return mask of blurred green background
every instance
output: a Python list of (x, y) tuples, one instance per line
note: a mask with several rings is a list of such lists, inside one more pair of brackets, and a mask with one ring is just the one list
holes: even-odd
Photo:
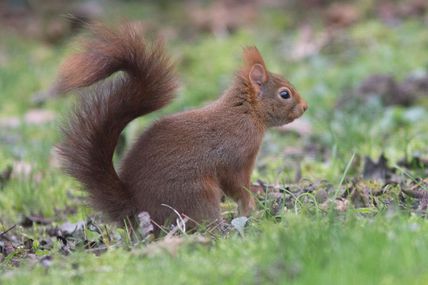
[[(59, 126), (76, 100), (76, 94), (60, 97), (47, 95), (61, 60), (76, 49), (75, 39), (85, 33), (84, 24), (99, 21), (115, 26), (124, 21), (133, 21), (141, 27), (141, 33), (148, 39), (162, 37), (169, 52), (176, 62), (181, 84), (177, 100), (165, 109), (133, 122), (123, 133), (129, 143), (154, 120), (163, 115), (201, 106), (217, 98), (228, 86), (241, 63), (241, 51), (244, 46), (255, 45), (260, 49), (270, 70), (282, 74), (292, 82), (311, 106), (301, 119), (290, 125), (271, 130), (267, 133), (252, 179), (275, 185), (298, 182), (301, 178), (313, 180), (327, 180), (336, 187), (340, 187), (346, 177), (358, 177), (363, 174), (367, 160), (376, 160), (384, 153), (389, 167), (396, 169), (397, 175), (415, 180), (428, 177), (428, 2), (423, 0), (341, 1), (320, 0), (284, 1), (276, 0), (166, 1), (101, 1), (3, 0), (0, 4), (0, 232), (27, 216), (36, 214), (58, 221), (84, 219), (93, 213), (80, 201), (85, 194), (78, 191), (79, 185), (59, 171), (54, 146), (61, 140)], [(302, 237), (318, 239), (308, 233), (311, 227), (322, 228), (317, 220), (313, 222), (304, 221), (298, 228)], [(337, 227), (338, 236), (360, 239), (352, 221), (343, 231)], [(352, 245), (344, 243), (344, 259), (348, 258)], [(328, 248), (338, 241), (332, 237), (323, 243)], [(403, 235), (398, 247), (405, 245), (411, 237)], [(298, 241), (286, 235), (284, 239), (299, 247)], [(390, 283), (386, 281), (381, 284), (399, 284), (394, 274)], [(400, 166), (416, 162), (417, 166), (404, 169)], [(308, 266), (306, 253), (299, 266)], [(402, 231), (401, 222), (390, 231)], [(369, 257), (368, 253), (360, 255), (361, 261)], [(369, 227), (371, 235), (384, 234), (375, 232)], [(328, 257), (319, 252), (320, 260)], [(418, 252), (416, 243), (411, 252)], [(352, 276), (350, 266), (346, 276)], [(371, 269), (364, 272), (369, 276)], [(425, 222), (421, 227), (426, 230)]]

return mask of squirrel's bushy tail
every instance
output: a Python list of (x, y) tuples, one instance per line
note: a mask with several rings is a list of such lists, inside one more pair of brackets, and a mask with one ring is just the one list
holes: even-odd
[(108, 215), (113, 220), (120, 220), (133, 212), (132, 195), (127, 189), (126, 182), (120, 180), (114, 168), (112, 160), (114, 150), (121, 132), (129, 122), (138, 117), (156, 110), (167, 104), (172, 100), (177, 84), (173, 68), (160, 43), (149, 46), (138, 36), (135, 28), (128, 24), (115, 31), (98, 25), (91, 28), (91, 37), (84, 41), (82, 51), (71, 56), (64, 62), (60, 71), (56, 87), (59, 92), (66, 92), (76, 88), (89, 86), (100, 80), (104, 79), (117, 71), (124, 71), (124, 73), (99, 87), (87, 91), (81, 98), (80, 103), (72, 113), (69, 123), (63, 127), (64, 139), (58, 148), (63, 161), (62, 165), (66, 172), (81, 182), (90, 195), (91, 201), (94, 207)]

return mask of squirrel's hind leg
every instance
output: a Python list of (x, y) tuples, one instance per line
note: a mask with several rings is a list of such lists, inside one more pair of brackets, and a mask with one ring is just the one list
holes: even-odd
[(191, 197), (191, 201), (184, 213), (190, 219), (189, 223), (190, 227), (194, 227), (211, 225), (215, 225), (222, 222), (222, 218), (220, 208), (221, 197), (224, 195), (218, 183), (215, 178), (209, 177), (205, 177), (202, 181), (201, 185), (194, 192)]

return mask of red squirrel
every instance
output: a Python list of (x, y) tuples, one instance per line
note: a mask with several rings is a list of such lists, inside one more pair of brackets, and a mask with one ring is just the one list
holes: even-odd
[(144, 131), (125, 155), (118, 170), (114, 168), (112, 158), (119, 136), (128, 123), (136, 118), (162, 108), (172, 100), (177, 87), (177, 81), (173, 65), (160, 43), (149, 44), (140, 37), (132, 25), (124, 25), (116, 30), (97, 25), (91, 28), (91, 36), (84, 40), (82, 50), (68, 57), (60, 68), (56, 89), (63, 92), (91, 85), (119, 71), (124, 72), (91, 89), (85, 90), (67, 125), (63, 127), (64, 139), (58, 147), (65, 171), (80, 182), (88, 193), (93, 207), (107, 215), (110, 220), (120, 222), (143, 211), (148, 212), (155, 224), (162, 225), (175, 215), (172, 209), (189, 217), (197, 223), (211, 222), (221, 220), (220, 203), (224, 194), (236, 201), (241, 215), (247, 215), (255, 208), (255, 202), (250, 192), (250, 178), (266, 128), (287, 124), (300, 117), (308, 107), (306, 102), (286, 79), (267, 70), (263, 59), (256, 47), (246, 47), (243, 52), (244, 63), (233, 78), (230, 88), (217, 100), (204, 107), (163, 117)]

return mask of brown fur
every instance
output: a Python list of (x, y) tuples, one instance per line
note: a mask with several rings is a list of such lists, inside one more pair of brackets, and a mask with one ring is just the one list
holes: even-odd
[[(65, 91), (90, 85), (120, 70), (125, 71), (124, 75), (113, 79), (107, 87), (95, 89), (83, 96), (68, 125), (64, 129), (65, 138), (60, 147), (66, 171), (81, 182), (90, 195), (94, 206), (105, 213), (113, 220), (118, 221), (146, 210), (158, 225), (174, 217), (173, 211), (161, 204), (168, 205), (198, 222), (210, 222), (220, 218), (220, 200), (223, 193), (237, 201), (241, 214), (246, 215), (256, 206), (248, 190), (250, 185), (250, 177), (261, 142), (266, 128), (290, 122), (303, 114), (308, 106), (288, 81), (268, 71), (260, 54), (255, 47), (244, 49), (244, 65), (237, 74), (230, 88), (216, 101), (205, 107), (165, 117), (156, 122), (141, 135), (125, 156), (117, 173), (112, 165), (112, 157), (119, 134), (131, 120), (160, 108), (170, 101), (176, 86), (174, 74), (168, 59), (164, 54), (162, 47), (156, 44), (150, 49), (136, 34), (132, 26), (127, 25), (116, 32), (99, 26), (93, 29), (93, 37), (85, 41), (83, 51), (70, 57), (62, 67), (58, 82), (58, 89)], [(292, 95), (290, 99), (279, 98), (278, 91), (286, 88)]]

